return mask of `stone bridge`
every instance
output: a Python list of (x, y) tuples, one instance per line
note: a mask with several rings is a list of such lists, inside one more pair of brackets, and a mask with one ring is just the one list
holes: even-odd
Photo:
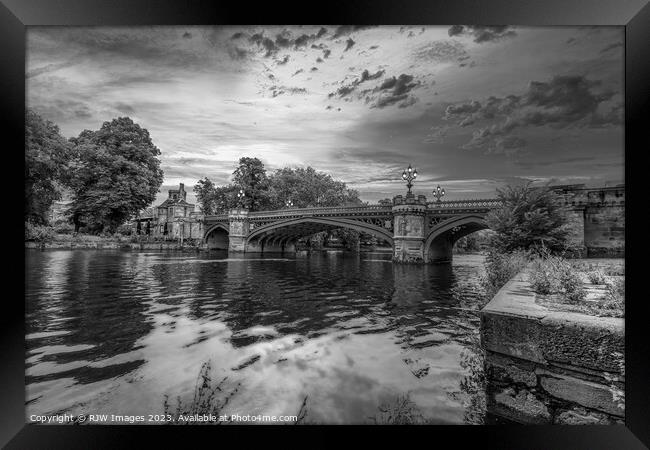
[[(207, 216), (203, 218), (203, 234), (206, 246), (212, 249), (226, 249), (232, 252), (262, 253), (267, 252), (294, 252), (296, 240), (319, 232), (342, 228), (354, 230), (372, 235), (393, 248), (393, 260), (397, 262), (451, 262), (453, 245), (461, 237), (488, 227), (484, 217), (490, 210), (501, 206), (498, 199), (488, 199), (428, 202), (423, 195), (416, 196), (411, 194), (404, 197), (400, 195), (394, 197), (392, 205), (372, 205), (345, 207), (291, 208), (273, 211), (251, 212), (241, 209), (231, 210), (229, 214)], [(587, 256), (624, 256), (624, 187), (593, 189), (570, 186), (553, 188), (562, 195), (562, 202), (570, 208), (572, 218), (577, 224), (574, 239), (584, 247)]]

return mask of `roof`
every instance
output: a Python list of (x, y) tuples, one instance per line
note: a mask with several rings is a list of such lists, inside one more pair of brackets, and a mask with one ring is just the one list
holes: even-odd
[(186, 207), (192, 207), (196, 205), (192, 204), (189, 203), (183, 199), (179, 198), (180, 199), (170, 199), (168, 198), (162, 203), (158, 206), (158, 208), (165, 207), (177, 206)]

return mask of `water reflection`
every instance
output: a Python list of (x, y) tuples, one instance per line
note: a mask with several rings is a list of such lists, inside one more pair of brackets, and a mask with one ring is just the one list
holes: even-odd
[(480, 292), (477, 281), (483, 258), (465, 255), (456, 257), (454, 265), (407, 266), (392, 264), (386, 254), (321, 253), (288, 258), (278, 255), (232, 258), (219, 251), (197, 254), (96, 251), (27, 251), (27, 397), (29, 413), (42, 414), (56, 411), (135, 414), (160, 413), (164, 394), (190, 395), (201, 364), (211, 359), (216, 378), (226, 375), (243, 383), (238, 395), (230, 401), (228, 413), (255, 414), (295, 414), (305, 395), (309, 395), (309, 421), (331, 423), (364, 423), (377, 412), (377, 406), (407, 391), (426, 419), (435, 423), (479, 423), (483, 414), (480, 383), (474, 382), (483, 362), (477, 347)]

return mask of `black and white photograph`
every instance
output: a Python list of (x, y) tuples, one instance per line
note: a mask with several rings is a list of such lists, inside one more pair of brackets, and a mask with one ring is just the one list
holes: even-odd
[(25, 422), (43, 425), (512, 425), (623, 425), (626, 419), (625, 366), (625, 27), (601, 25), (578, 26), (452, 25), (263, 25), (27, 26), (25, 34)]

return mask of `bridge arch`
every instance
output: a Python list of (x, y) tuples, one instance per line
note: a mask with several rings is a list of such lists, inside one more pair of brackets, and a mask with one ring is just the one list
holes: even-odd
[(301, 225), (317, 225), (311, 230), (314, 233), (336, 228), (345, 228), (372, 235), (384, 241), (393, 246), (393, 232), (375, 225), (351, 219), (343, 218), (333, 218), (306, 216), (308, 217), (294, 218), (271, 223), (255, 229), (249, 234), (246, 240), (247, 245), (253, 242), (262, 242), (266, 241), (277, 242), (283, 244), (297, 240), (299, 237), (309, 235), (304, 233), (301, 236)]
[(451, 253), (454, 243), (461, 238), (476, 231), (489, 228), (485, 219), (485, 215), (473, 213), (452, 218), (444, 221), (431, 229), (424, 242), (424, 260), (436, 262), (451, 261)]
[(224, 223), (216, 223), (206, 230), (204, 234), (204, 241), (208, 249), (228, 250), (229, 246), (229, 225)]

